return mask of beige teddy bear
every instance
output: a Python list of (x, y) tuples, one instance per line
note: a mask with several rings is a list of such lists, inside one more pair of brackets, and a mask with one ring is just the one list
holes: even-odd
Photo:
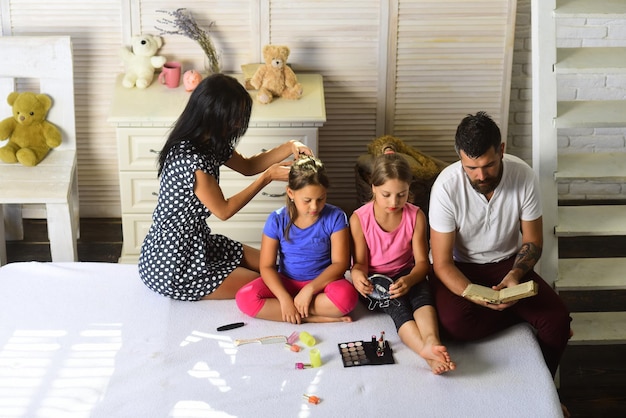
[(125, 67), (125, 74), (121, 84), (127, 88), (132, 88), (135, 86), (141, 89), (148, 87), (152, 82), (155, 70), (162, 67), (166, 61), (165, 57), (156, 55), (157, 51), (163, 44), (162, 37), (147, 34), (134, 36), (131, 41), (132, 46), (131, 50), (125, 47), (120, 48), (120, 57), (124, 63)]
[(6, 100), (12, 107), (13, 116), (0, 121), (0, 140), (8, 138), (8, 143), (0, 149), (0, 160), (6, 163), (14, 163), (18, 162), (25, 166), (34, 166), (43, 160), (51, 148), (61, 145), (61, 134), (57, 127), (45, 120), (48, 111), (52, 105), (52, 100), (48, 95), (29, 92), (11, 92)]
[(258, 91), (257, 95), (257, 99), (260, 103), (265, 104), (271, 103), (274, 97), (280, 97), (288, 99), (299, 99), (303, 92), (302, 85), (298, 83), (296, 75), (293, 71), (286, 63), (290, 51), (287, 46), (267, 45), (263, 48), (263, 55), (265, 64), (259, 67), (250, 81), (250, 84)]

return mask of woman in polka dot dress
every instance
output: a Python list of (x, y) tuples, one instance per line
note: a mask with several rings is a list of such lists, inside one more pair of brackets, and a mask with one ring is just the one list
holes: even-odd
[[(250, 157), (243, 156), (234, 149), (247, 130), (253, 101), (249, 94), (237, 80), (227, 75), (215, 74), (205, 79), (196, 87), (159, 155), (158, 164), (160, 187), (157, 205), (152, 218), (153, 222), (143, 243), (138, 267), (140, 276), (147, 287), (160, 294), (177, 300), (232, 299), (240, 287), (259, 277), (259, 251), (225, 236), (212, 233), (205, 219), (212, 214), (225, 221), (239, 211), (259, 192), (273, 180), (287, 181), (291, 162), (284, 162), (292, 153), (295, 157), (301, 154), (312, 155), (311, 149), (297, 141), (289, 141), (275, 148)], [(247, 176), (260, 174), (248, 187), (229, 197), (225, 197), (219, 185), (219, 172), (222, 165)]]

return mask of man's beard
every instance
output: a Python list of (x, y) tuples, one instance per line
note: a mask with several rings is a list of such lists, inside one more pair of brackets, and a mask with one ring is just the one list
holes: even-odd
[(485, 179), (481, 181), (476, 180), (476, 181), (469, 180), (471, 185), (475, 190), (484, 195), (488, 195), (496, 189), (499, 184), (501, 180), (503, 171), (503, 166), (501, 162), (500, 170), (498, 176)]
[(495, 178), (491, 178), (493, 179), (489, 179), (481, 181), (470, 181), (471, 186), (477, 191), (482, 194), (486, 195), (494, 191), (499, 183), (499, 179)]

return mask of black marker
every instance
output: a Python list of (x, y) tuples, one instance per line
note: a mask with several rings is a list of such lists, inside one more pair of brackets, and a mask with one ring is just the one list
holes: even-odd
[(236, 322), (238, 323), (233, 323), (221, 326), (217, 328), (217, 331), (223, 331), (235, 329), (241, 327), (245, 325), (245, 323), (241, 322)]

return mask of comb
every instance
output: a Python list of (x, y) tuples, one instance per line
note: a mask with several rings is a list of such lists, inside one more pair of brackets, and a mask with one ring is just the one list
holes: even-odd
[(249, 339), (236, 339), (234, 342), (235, 346), (238, 346), (246, 344), (255, 343), (265, 344), (282, 343), (287, 343), (287, 338), (282, 335), (277, 335), (275, 336), (269, 336), (257, 338)]

